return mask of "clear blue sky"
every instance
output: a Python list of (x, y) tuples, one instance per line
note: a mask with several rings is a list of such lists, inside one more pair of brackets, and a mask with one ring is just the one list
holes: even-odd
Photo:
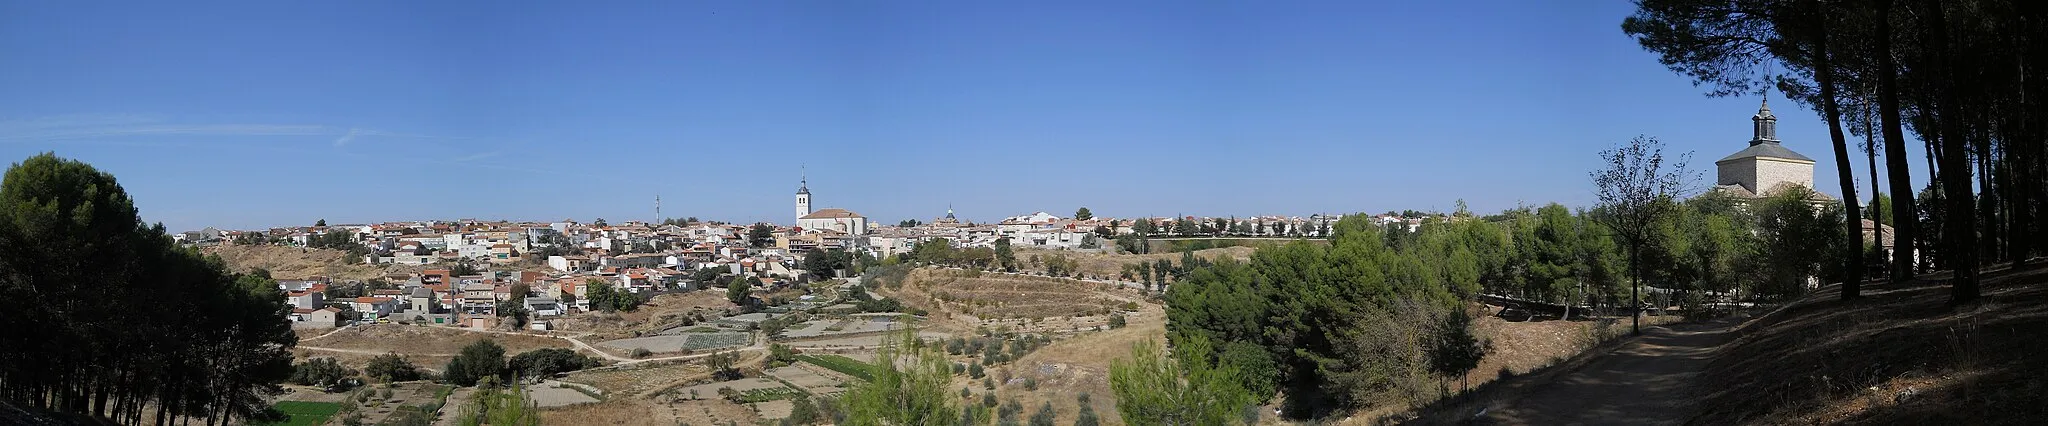
[[(1042, 210), (1066, 216), (1083, 205), (1102, 215), (1235, 215), (1448, 209), (1460, 198), (1482, 213), (1545, 201), (1587, 206), (1597, 151), (1641, 133), (1660, 137), (1678, 151), (1695, 151), (1694, 165), (1711, 180), (1713, 160), (1745, 147), (1756, 97), (1712, 99), (1663, 67), (1618, 30), (1632, 6), (1625, 2), (1015, 2), (887, 1), (851, 2), (345, 2), (3, 2), (0, 16), (0, 163), (50, 151), (109, 170), (135, 196), (145, 218), (179, 230), (436, 218), (649, 220), (658, 193), (666, 216), (790, 223), (800, 166), (806, 166), (817, 207), (844, 207), (884, 222), (939, 216), (950, 203), (967, 219), (985, 220)], [(1786, 146), (1818, 160), (1816, 187), (1838, 194), (1824, 125), (1813, 113), (1777, 102)]]

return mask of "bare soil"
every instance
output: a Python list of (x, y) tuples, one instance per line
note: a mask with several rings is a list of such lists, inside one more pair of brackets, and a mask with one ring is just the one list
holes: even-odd
[[(1042, 326), (1044, 332), (1071, 332), (1077, 325), (1106, 323), (1107, 314), (1116, 312), (1127, 303), (1140, 303), (1140, 298), (1134, 290), (1115, 289), (1108, 284), (1069, 279), (932, 268), (914, 270), (899, 289), (883, 289), (877, 293), (901, 300), (906, 305), (928, 310), (936, 328), (954, 332), (969, 332), (976, 328), (1006, 322), (1015, 330), (1029, 326)], [(1044, 319), (1069, 320), (1049, 322)]]
[(662, 294), (643, 303), (636, 311), (607, 313), (603, 312), (584, 312), (551, 320), (551, 325), (560, 331), (592, 333), (581, 340), (594, 342), (636, 337), (636, 332), (640, 335), (652, 335), (662, 330), (681, 325), (686, 317), (697, 314), (707, 319), (719, 318), (727, 310), (736, 306), (725, 298), (724, 292), (712, 291), (693, 291), (695, 292)]
[[(990, 370), (989, 375), (998, 379), (997, 393), (999, 400), (1006, 401), (1013, 397), (1026, 408), (1027, 414), (1046, 402), (1051, 402), (1059, 424), (1071, 423), (1079, 410), (1076, 397), (1081, 391), (1089, 394), (1092, 407), (1103, 424), (1123, 424), (1115, 409), (1116, 399), (1109, 386), (1109, 367), (1114, 360), (1128, 358), (1133, 345), (1142, 341), (1164, 341), (1164, 309), (1158, 305), (1144, 304), (1140, 311), (1127, 316), (1127, 327), (1097, 332), (1086, 332), (1058, 340), (1015, 361)], [(980, 396), (988, 391), (983, 388), (980, 381), (956, 375), (953, 392), (964, 386), (970, 388), (978, 403)], [(1027, 377), (1036, 382), (1036, 390), (1029, 389), (1021, 380)]]
[(315, 276), (324, 276), (339, 280), (365, 280), (381, 277), (388, 273), (415, 273), (424, 268), (420, 266), (388, 265), (373, 265), (363, 264), (360, 259), (350, 259), (344, 251), (327, 249), (315, 249), (268, 245), (221, 245), (206, 249), (207, 253), (219, 256), (234, 271), (245, 272), (258, 268), (266, 269), (276, 279), (303, 279)]

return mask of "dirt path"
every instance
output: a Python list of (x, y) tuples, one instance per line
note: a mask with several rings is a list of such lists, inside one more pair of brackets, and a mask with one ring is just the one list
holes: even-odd
[(1681, 424), (1691, 416), (1696, 394), (1695, 377), (1707, 366), (1716, 348), (1727, 341), (1737, 322), (1717, 321), (1708, 323), (1646, 328), (1642, 336), (1557, 377), (1553, 380), (1533, 387), (1514, 398), (1492, 404), (1473, 423), (1507, 425), (1629, 424), (1634, 425)]

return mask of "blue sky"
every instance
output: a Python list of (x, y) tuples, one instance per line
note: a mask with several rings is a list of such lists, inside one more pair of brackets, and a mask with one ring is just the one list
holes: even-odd
[[(1460, 198), (1482, 213), (1545, 201), (1588, 206), (1598, 151), (1642, 133), (1662, 138), (1711, 180), (1712, 161), (1745, 147), (1758, 98), (1711, 98), (1659, 65), (1618, 29), (1632, 5), (1615, 2), (948, 2), (935, 1), (781, 2), (167, 2), (120, 4), (15, 1), (0, 9), (0, 161), (13, 162), (44, 151), (88, 162), (119, 177), (148, 219), (176, 229), (235, 228), (408, 219), (650, 219), (657, 193), (665, 216), (790, 223), (798, 175), (807, 172), (818, 207), (844, 207), (884, 222), (940, 216), (950, 203), (964, 218), (987, 220), (1040, 210), (1066, 215), (1083, 205), (1100, 215), (1235, 215), (1448, 209)], [(1813, 113), (1779, 101), (1780, 133), (1787, 146), (1817, 160), (1816, 187), (1838, 194), (1825, 126)]]

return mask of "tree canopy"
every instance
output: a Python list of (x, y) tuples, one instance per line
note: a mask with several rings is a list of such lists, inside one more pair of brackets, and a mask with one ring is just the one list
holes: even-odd
[(215, 421), (240, 421), (266, 413), (268, 398), (282, 391), (278, 385), (294, 372), (289, 350), (298, 341), (283, 318), (290, 311), (275, 283), (267, 277), (232, 273), (219, 260), (176, 245), (161, 225), (143, 224), (131, 198), (112, 176), (82, 162), (41, 154), (12, 165), (0, 181), (0, 300), (7, 300), (8, 314), (0, 314), (0, 343), (0, 398), (26, 407), (97, 416), (123, 423), (140, 423), (147, 410), (160, 420), (184, 416)]

